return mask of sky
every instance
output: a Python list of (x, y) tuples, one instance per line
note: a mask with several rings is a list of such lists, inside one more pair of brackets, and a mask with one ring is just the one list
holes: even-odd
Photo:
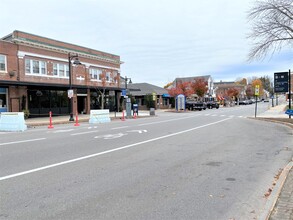
[(177, 77), (187, 77), (211, 75), (215, 82), (224, 81), (234, 81), (240, 78), (267, 76), (273, 77), (273, 73), (287, 71), (293, 67), (293, 52), (288, 48), (284, 48), (279, 52), (262, 60), (248, 62), (248, 54), (252, 43), (247, 37), (250, 32), (251, 25), (248, 21), (247, 15), (255, 0), (140, 0), (24, 0), (1, 0), (0, 6), (1, 10), (0, 17), (1, 23), (0, 38), (5, 36), (17, 30), (102, 51), (120, 56), (121, 61), (125, 62), (121, 65), (121, 76), (131, 78), (133, 83), (148, 83), (162, 87)]

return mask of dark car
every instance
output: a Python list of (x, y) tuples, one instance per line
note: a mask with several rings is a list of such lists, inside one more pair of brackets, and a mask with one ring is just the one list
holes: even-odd
[(197, 101), (186, 101), (185, 105), (186, 109), (193, 110), (197, 110), (202, 111), (200, 110), (205, 110), (207, 107), (205, 102)]
[(218, 109), (219, 108), (219, 104), (217, 102), (213, 101), (210, 101), (206, 103), (207, 108), (210, 109), (214, 108)]

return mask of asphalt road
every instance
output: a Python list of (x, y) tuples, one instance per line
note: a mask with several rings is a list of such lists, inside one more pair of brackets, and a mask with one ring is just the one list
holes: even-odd
[[(263, 210), (266, 199), (264, 195), (272, 184), (279, 169), (284, 167), (292, 157), (292, 131), (285, 126), (247, 118), (254, 115), (254, 105), (230, 108), (215, 109), (197, 112), (175, 113), (161, 113), (156, 117), (117, 121), (105, 124), (91, 125), (85, 122), (78, 127), (72, 125), (59, 125), (52, 129), (41, 127), (30, 129), (22, 133), (0, 133), (0, 219), (173, 219), (253, 219), (260, 215)], [(266, 110), (269, 103), (259, 103), (259, 112)]]

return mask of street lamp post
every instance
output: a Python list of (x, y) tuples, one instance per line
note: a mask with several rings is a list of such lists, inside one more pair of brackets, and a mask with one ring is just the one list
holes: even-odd
[(129, 80), (130, 85), (132, 83), (131, 78), (127, 78), (127, 76), (125, 76), (125, 84), (126, 94), (127, 96), (127, 84)]
[(130, 98), (127, 97), (128, 94), (127, 89), (127, 85), (128, 81), (130, 83), (132, 83), (131, 78), (127, 78), (127, 76), (125, 76), (125, 85), (126, 95), (127, 99), (126, 97), (125, 107), (126, 111), (126, 115), (127, 119), (129, 117), (131, 117), (131, 103)]
[(73, 96), (71, 97), (71, 94), (69, 97), (69, 93), (71, 93), (73, 95), (72, 84), (72, 60), (75, 59), (73, 63), (73, 64), (77, 65), (81, 65), (81, 63), (78, 58), (78, 56), (79, 55), (75, 54), (68, 53), (68, 58), (69, 74), (69, 89), (68, 96), (70, 100), (69, 110), (70, 114), (69, 122), (70, 121), (74, 121), (73, 114)]

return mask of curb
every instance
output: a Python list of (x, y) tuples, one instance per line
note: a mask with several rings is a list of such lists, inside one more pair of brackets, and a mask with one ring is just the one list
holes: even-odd
[(248, 117), (249, 119), (253, 119), (258, 120), (271, 122), (276, 123), (282, 124), (287, 126), (293, 129), (293, 120), (292, 118), (292, 123), (286, 122), (283, 121), (278, 118), (271, 118), (265, 117), (267, 118), (263, 117), (265, 118), (259, 117), (255, 117), (257, 118), (252, 117)]
[(264, 209), (264, 210), (260, 216), (259, 216), (258, 220), (268, 220), (270, 217), (274, 209), (279, 196), (284, 185), (286, 179), (293, 165), (293, 161), (290, 161), (283, 170), (269, 198), (266, 202)]

